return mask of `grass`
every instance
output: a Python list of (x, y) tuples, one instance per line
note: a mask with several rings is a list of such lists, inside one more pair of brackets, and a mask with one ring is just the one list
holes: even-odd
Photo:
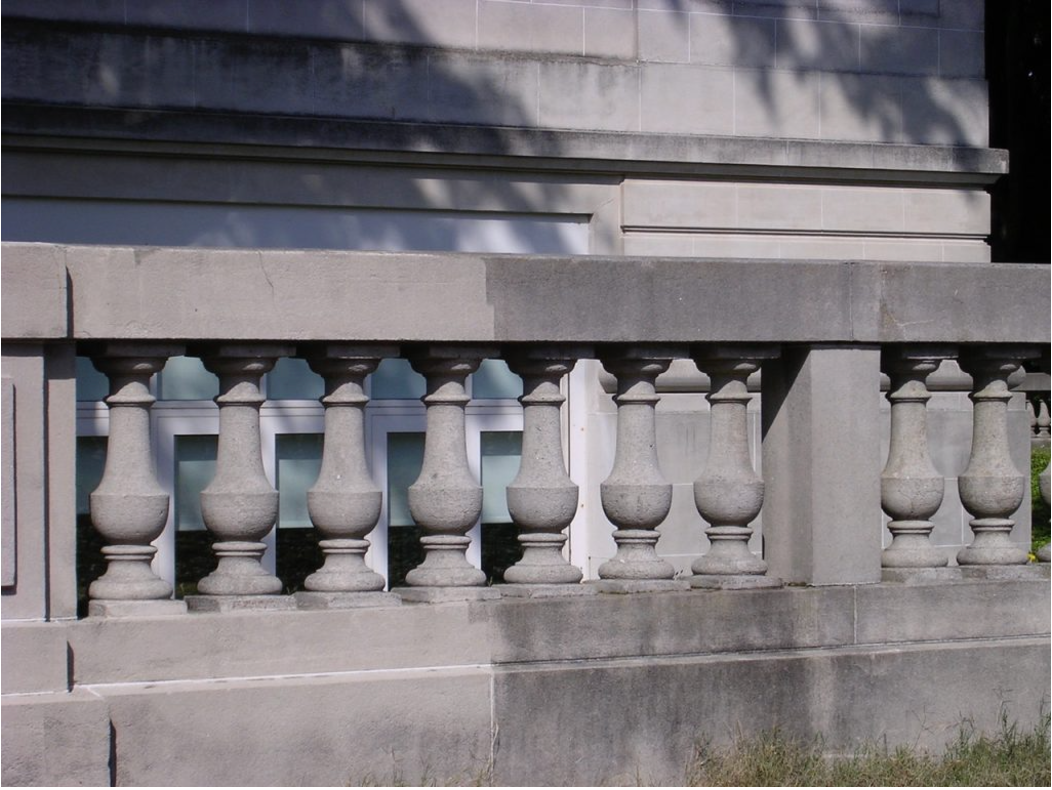
[(956, 740), (940, 755), (903, 746), (892, 749), (871, 745), (862, 747), (846, 758), (825, 756), (821, 739), (802, 741), (775, 730), (750, 739), (740, 739), (730, 747), (716, 749), (704, 744), (687, 772), (688, 786), (1052, 786), (1052, 762), (1050, 758), (1049, 717), (1031, 730), (1022, 730), (1002, 712), (1001, 730), (995, 737), (977, 733), (965, 723)]
[(1033, 448), (1031, 455), (1031, 476), (1032, 526), (1032, 552), (1036, 554), (1037, 549), (1050, 542), (1050, 507), (1040, 495), (1038, 477), (1043, 470), (1049, 465), (1050, 457), (1050, 449), (1046, 447)]

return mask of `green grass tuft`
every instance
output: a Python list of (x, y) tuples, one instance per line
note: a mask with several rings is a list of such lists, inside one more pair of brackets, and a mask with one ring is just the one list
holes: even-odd
[(976, 733), (965, 723), (956, 739), (941, 756), (903, 746), (891, 750), (873, 745), (862, 747), (846, 758), (825, 756), (822, 739), (802, 740), (774, 730), (749, 739), (739, 739), (731, 747), (719, 748), (702, 745), (686, 776), (690, 786), (1052, 786), (1052, 762), (1050, 758), (1049, 717), (1031, 730), (1022, 730), (1002, 713), (1001, 731), (994, 737)]

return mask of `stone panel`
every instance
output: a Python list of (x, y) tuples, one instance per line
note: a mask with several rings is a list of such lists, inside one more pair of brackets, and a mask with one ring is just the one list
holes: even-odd
[(98, 688), (109, 705), (115, 741), (116, 784), (122, 785), (178, 785), (201, 786), (260, 785), (306, 786), (468, 784), (485, 780), (491, 751), (490, 672), (485, 669), (449, 669), (442, 671), (235, 681), (223, 684), (185, 683), (153, 688), (139, 686)]
[(776, 21), (768, 18), (734, 17), (717, 14), (690, 14), (690, 59), (692, 63), (711, 65), (748, 67), (774, 67), (776, 48)]
[(298, 0), (294, 5), (282, 0), (248, 0), (245, 26), (248, 32), (277, 35), (307, 36), (313, 38), (346, 41), (360, 40), (366, 37), (364, 22), (364, 0)]
[(815, 71), (859, 71), (859, 24), (794, 20), (779, 20), (777, 28), (777, 55), (776, 64), (778, 68)]
[(902, 142), (925, 142), (931, 144), (982, 146), (988, 145), (988, 94), (986, 82), (981, 80), (924, 78), (911, 78), (904, 81), (902, 94), (903, 110), (903, 125)]
[(638, 37), (638, 58), (643, 61), (653, 61), (686, 63), (689, 59), (689, 31), (690, 23), (688, 14), (675, 12), (655, 12), (640, 9), (637, 13)]
[(642, 69), (640, 106), (643, 131), (667, 133), (712, 134), (731, 134), (733, 130), (733, 103), (734, 73), (728, 69), (690, 67), (657, 63), (644, 65)]
[[(899, 78), (877, 75), (822, 74), (820, 95), (821, 138), (825, 140), (861, 140), (886, 143), (903, 141), (902, 85)], [(928, 141), (923, 135), (923, 130), (917, 129), (915, 135), (906, 138), (917, 142)]]
[(571, 61), (547, 61), (539, 63), (539, 125), (571, 129), (600, 129), (618, 131), (639, 130), (639, 70), (633, 66)]
[(894, 27), (863, 25), (861, 29), (861, 70), (865, 72), (884, 74), (935, 75), (939, 72), (940, 42), (939, 32), (931, 28), (907, 27)]
[(106, 703), (91, 693), (80, 691), (71, 693), (5, 696), (2, 703), (3, 748), (2, 753), (2, 783), (6, 786), (109, 786), (113, 785), (110, 769), (110, 729)]
[[(537, 124), (538, 69), (535, 63), (515, 59), (499, 60), (477, 55), (442, 55), (430, 55), (428, 62), (428, 119), (439, 122), (486, 124), (509, 126), (528, 126)], [(493, 96), (501, 96), (501, 101), (494, 101)]]
[(66, 629), (64, 624), (39, 622), (4, 622), (0, 645), (4, 670), (2, 674), (2, 694), (7, 695), (67, 691), (70, 684), (70, 668), (68, 664)]
[(823, 76), (813, 73), (766, 70), (749, 70), (739, 69), (735, 71), (734, 90), (734, 130), (736, 134), (763, 137), (817, 138), (821, 136), (820, 92)]
[(584, 9), (584, 54), (591, 57), (604, 57), (624, 59), (634, 59), (637, 55), (637, 35), (636, 12), (619, 8), (607, 8), (589, 7)]
[(478, 9), (478, 45), (480, 49), (581, 54), (584, 37), (584, 16), (580, 8), (510, 2), (503, 0), (481, 0)]
[(369, 38), (375, 41), (443, 47), (472, 48), (476, 46), (476, 0), (402, 0), (398, 3), (385, 0), (365, 0), (364, 23)]
[(942, 30), (939, 34), (939, 74), (944, 77), (962, 77), (981, 79), (985, 76), (984, 35), (981, 31)]

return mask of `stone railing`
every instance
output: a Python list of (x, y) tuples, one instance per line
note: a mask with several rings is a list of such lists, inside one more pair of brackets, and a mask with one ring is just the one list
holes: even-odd
[[(4, 244), (4, 356), (41, 358), (45, 385), (74, 353), (88, 355), (109, 380), (109, 450), (103, 479), (90, 498), (91, 520), (106, 542), (107, 571), (90, 585), (91, 615), (112, 616), (267, 608), (312, 608), (585, 593), (780, 586), (783, 582), (842, 583), (1003, 575), (1028, 563), (1027, 553), (1008, 538), (1028, 484), (1010, 458), (1006, 415), (1010, 376), (1022, 366), (1048, 370), (1048, 266), (970, 264), (844, 263), (341, 253), (245, 252)], [(153, 545), (165, 525), (170, 499), (155, 479), (150, 442), (150, 379), (172, 355), (195, 354), (219, 380), (216, 476), (201, 494), (201, 509), (218, 563), (186, 602), (172, 600), (172, 587), (152, 571)], [(324, 452), (319, 476), (308, 496), (310, 518), (320, 533), (324, 561), (295, 596), (281, 596), (282, 582), (261, 565), (265, 536), (275, 524), (279, 497), (264, 473), (260, 442), (261, 377), (282, 357), (301, 356), (325, 380)], [(422, 529), (424, 557), (394, 596), (364, 560), (383, 497), (369, 475), (365, 451), (366, 376), (392, 356), (405, 356), (427, 382), (423, 470), (407, 494), (412, 517)], [(524, 381), (522, 465), (506, 496), (524, 554), (496, 588), (465, 557), (483, 498), (465, 453), (466, 378), (486, 358), (503, 358)], [(591, 584), (564, 557), (565, 530), (578, 508), (579, 492), (564, 463), (561, 379), (582, 359), (597, 359), (616, 380), (616, 453), (598, 493), (617, 548)], [(694, 500), (712, 546), (681, 579), (657, 552), (658, 528), (670, 513), (671, 487), (658, 467), (655, 435), (656, 377), (679, 358), (690, 358), (710, 380), (710, 458), (694, 484)], [(946, 488), (929, 455), (926, 422), (927, 378), (945, 359), (955, 359), (972, 378), (973, 426), (970, 457), (957, 486), (975, 538), (955, 558), (958, 569), (928, 539)], [(55, 459), (72, 459), (71, 437), (56, 433), (74, 407), (69, 388), (56, 387), (45, 401), (50, 488), (61, 484)], [(763, 478), (754, 467), (747, 437), (748, 377), (762, 368)], [(886, 466), (880, 471), (880, 373), (890, 377), (891, 443)], [(33, 436), (22, 424), (32, 391), (14, 374), (16, 442)], [(747, 544), (762, 508), (765, 557), (754, 556)], [(890, 519), (891, 544), (881, 550), (880, 508)], [(31, 518), (20, 510), (11, 529), (21, 540)], [(27, 474), (17, 454), (16, 481)]]

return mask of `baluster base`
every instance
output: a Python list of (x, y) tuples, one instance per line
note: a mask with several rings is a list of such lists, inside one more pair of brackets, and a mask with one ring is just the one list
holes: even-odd
[(104, 574), (90, 584), (88, 592), (91, 600), (122, 601), (146, 601), (170, 599), (172, 592), (172, 586), (155, 575), (150, 565), (151, 560), (157, 551), (155, 547), (148, 545), (112, 545), (103, 547), (101, 551), (108, 564)]
[(318, 541), (324, 555), (324, 562), (322, 568), (305, 578), (304, 586), (307, 591), (323, 593), (352, 592), (365, 592), (382, 590), (385, 585), (383, 577), (366, 566), (364, 556), (369, 546), (369, 541), (356, 539), (331, 539)]
[(466, 552), (471, 543), (470, 538), (460, 535), (428, 535), (421, 538), (421, 544), (426, 553), (425, 558), (420, 565), (408, 572), (405, 582), (411, 587), (471, 587), (485, 585), (486, 575), (467, 561)]
[(717, 574), (695, 574), (687, 579), (692, 589), (724, 589), (728, 590), (749, 589), (765, 589), (780, 588), (784, 586), (782, 579), (761, 575)]
[(186, 602), (178, 600), (90, 600), (88, 606), (88, 618), (152, 617), (175, 616), (187, 614), (188, 609)]
[(313, 610), (397, 606), (401, 605), (402, 599), (394, 593), (380, 592), (323, 592), (301, 591), (294, 594), (297, 609)]
[(276, 577), (264, 570), (260, 562), (266, 548), (263, 542), (236, 541), (213, 543), (213, 550), (218, 558), (218, 567), (198, 583), (198, 591), (204, 596), (239, 596), (272, 595), (282, 592), (282, 582)]
[(1014, 520), (1002, 518), (983, 518), (969, 521), (975, 536), (972, 544), (960, 551), (957, 556), (958, 564), (963, 566), (988, 565), (1023, 565), (1029, 561), (1028, 551), (1012, 544), (1009, 539), (1009, 534), (1014, 525)]
[(961, 581), (964, 577), (962, 568), (955, 566), (951, 567), (906, 567), (882, 568), (882, 582), (897, 583), (909, 585)]
[(292, 596), (282, 595), (210, 595), (186, 595), (185, 602), (189, 611), (195, 613), (229, 613), (249, 611), (287, 611), (296, 609), (296, 601)]
[(1042, 563), (1048, 563), (1052, 562), (1052, 544), (1046, 544), (1037, 550), (1037, 560)]
[(656, 530), (636, 529), (619, 529), (614, 531), (613, 536), (617, 546), (615, 556), (601, 565), (597, 573), (602, 580), (671, 580), (676, 573), (672, 565), (658, 556), (656, 550), (659, 534)]
[(577, 584), (583, 577), (582, 571), (568, 562), (562, 555), (562, 548), (566, 541), (566, 536), (561, 533), (524, 533), (517, 538), (524, 548), (523, 558), (504, 572), (504, 581), (510, 584), (536, 585), (541, 584), (557, 585), (562, 584)]
[(549, 584), (537, 583), (525, 584), (516, 583), (495, 585), (493, 589), (498, 590), (502, 597), (517, 598), (551, 598), (590, 595), (596, 595), (599, 591), (593, 583), (563, 583)]
[(746, 545), (754, 530), (746, 527), (722, 525), (710, 527), (706, 533), (711, 542), (709, 552), (692, 562), (691, 571), (698, 576), (761, 576), (765, 574), (768, 567), (766, 562), (752, 553)]
[(881, 565), (886, 568), (906, 568), (943, 567), (948, 564), (948, 558), (944, 552), (931, 545), (929, 537), (933, 527), (932, 522), (925, 520), (893, 520), (887, 525), (893, 536), (891, 544), (882, 552)]

